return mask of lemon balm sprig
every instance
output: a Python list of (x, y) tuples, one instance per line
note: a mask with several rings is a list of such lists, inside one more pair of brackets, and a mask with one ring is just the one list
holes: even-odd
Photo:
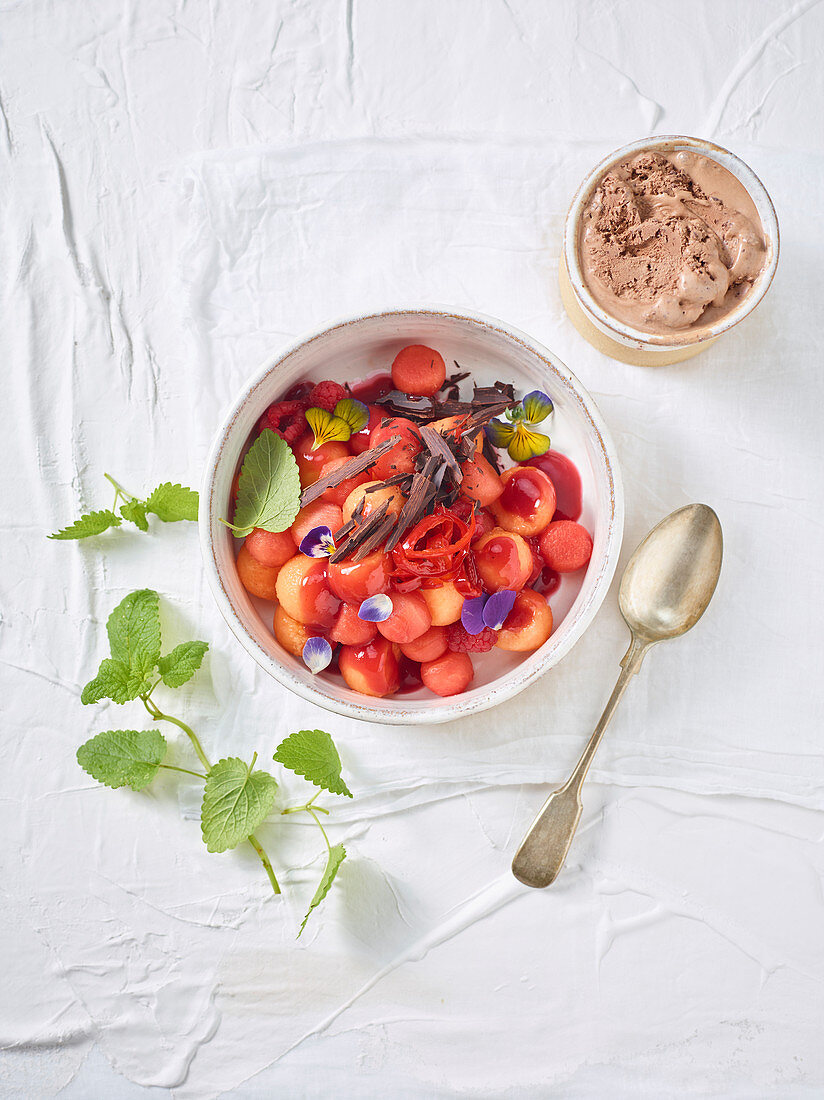
[[(282, 892), (270, 858), (254, 833), (275, 808), (279, 784), (269, 772), (256, 768), (257, 754), (248, 762), (238, 757), (226, 757), (212, 764), (197, 734), (186, 722), (162, 709), (153, 696), (160, 687), (176, 689), (190, 680), (200, 668), (209, 645), (202, 641), (186, 641), (162, 656), (158, 593), (146, 588), (129, 594), (112, 612), (106, 624), (111, 655), (101, 662), (97, 675), (84, 688), (80, 700), (86, 705), (108, 699), (119, 705), (139, 700), (154, 722), (167, 722), (185, 733), (201, 770), (166, 763), (167, 741), (159, 730), (108, 730), (97, 734), (77, 749), (77, 762), (90, 775), (105, 786), (142, 791), (162, 769), (186, 774), (205, 783), (201, 807), (201, 834), (208, 851), (220, 853), (248, 842), (259, 857), (275, 895)], [(340, 757), (330, 735), (320, 730), (303, 730), (289, 736), (278, 746), (273, 759), (319, 788), (306, 803), (281, 810), (283, 816), (306, 811), (321, 829), (327, 852), (326, 867), (298, 934), (302, 932), (308, 918), (325, 897), (347, 853), (341, 844), (332, 845), (317, 814), (329, 815), (329, 809), (314, 804), (322, 792), (353, 797), (343, 779)]]
[(129, 521), (145, 533), (149, 530), (148, 515), (154, 515), (163, 522), (196, 521), (198, 514), (198, 495), (196, 491), (176, 483), (163, 482), (142, 500), (130, 493), (109, 474), (103, 474), (114, 488), (114, 498), (111, 508), (85, 513), (70, 525), (48, 536), (56, 540), (79, 540), (100, 534), (109, 529), (121, 526), (123, 520)]

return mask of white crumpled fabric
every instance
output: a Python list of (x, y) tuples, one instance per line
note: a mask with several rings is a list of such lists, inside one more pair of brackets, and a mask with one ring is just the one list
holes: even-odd
[[(808, 124), (823, 83), (816, 47), (824, 27), (821, 5), (739, 1), (650, 7), (594, 3), (265, 3), (48, 5), (39, 1), (0, 8), (1, 343), (4, 367), (2, 628), (4, 908), (0, 1089), (7, 1096), (131, 1097), (147, 1086), (182, 1100), (222, 1096), (601, 1096), (720, 1095), (814, 1096), (824, 1085), (822, 852), (821, 530), (820, 207), (822, 136)], [(426, 301), (490, 312), (526, 330), (555, 350), (594, 395), (618, 446), (626, 490), (625, 559), (654, 521), (692, 499), (713, 505), (725, 529), (725, 566), (711, 609), (692, 635), (651, 653), (598, 754), (568, 869), (548, 892), (526, 891), (508, 873), (512, 850), (551, 786), (568, 773), (609, 692), (627, 641), (613, 589), (591, 629), (556, 670), (506, 706), (449, 726), (404, 730), (349, 722), (289, 695), (248, 660), (218, 615), (206, 586), (192, 525), (113, 532), (81, 544), (46, 542), (45, 533), (110, 500), (104, 469), (136, 492), (168, 479), (195, 485), (222, 411), (258, 363), (303, 331), (348, 312)], [(584, 172), (612, 148), (651, 131), (711, 136), (749, 161), (773, 195), (781, 225), (782, 262), (769, 297), (746, 323), (693, 362), (651, 371), (609, 361), (585, 344), (563, 314), (556, 283), (565, 207)], [(312, 726), (333, 732), (355, 800), (335, 805), (331, 832), (350, 852), (329, 899), (293, 939), (323, 866), (314, 826), (274, 819), (260, 830), (287, 887), (276, 901), (252, 853), (206, 854), (195, 818), (198, 787), (164, 775), (142, 794), (98, 788), (75, 764), (76, 745), (101, 729), (144, 726), (138, 706), (81, 706), (78, 693), (104, 653), (107, 612), (130, 590), (145, 585), (161, 591), (166, 643), (202, 636), (212, 644), (203, 672), (165, 704), (195, 726), (211, 755), (270, 755), (286, 732)], [(302, 781), (287, 776), (284, 800), (300, 797)], [(170, 733), (175, 760), (186, 765), (187, 747)]]

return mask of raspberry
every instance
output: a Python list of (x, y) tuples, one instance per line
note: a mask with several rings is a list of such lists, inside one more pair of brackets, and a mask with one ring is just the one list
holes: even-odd
[(263, 418), (262, 427), (269, 427), (284, 439), (290, 446), (295, 443), (306, 430), (306, 421), (303, 402), (299, 400), (277, 402), (269, 407)]
[(347, 393), (343, 386), (336, 382), (329, 380), (325, 380), (315, 385), (305, 400), (307, 407), (321, 408), (333, 413), (337, 403), (347, 397)]
[(492, 649), (498, 638), (498, 632), (486, 626), (478, 635), (469, 634), (460, 621), (448, 626), (448, 649), (454, 652), (486, 652)]

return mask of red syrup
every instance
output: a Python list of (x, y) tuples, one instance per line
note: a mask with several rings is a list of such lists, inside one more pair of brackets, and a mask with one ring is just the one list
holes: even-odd
[(393, 391), (395, 387), (390, 374), (386, 373), (379, 373), (350, 386), (350, 391), (353, 397), (367, 404), (371, 404)]
[(561, 581), (561, 575), (551, 568), (546, 565), (541, 571), (540, 575), (532, 582), (531, 587), (536, 591), (547, 597), (553, 593), (559, 588)]
[(396, 693), (399, 695), (412, 693), (423, 686), (420, 674), (420, 665), (403, 655), (400, 660), (400, 685)]
[[(539, 479), (534, 475), (519, 472), (507, 480), (502, 494), (499, 499), (500, 506), (511, 515), (517, 516), (529, 520), (535, 517), (539, 509), (551, 492), (546, 485), (539, 485)], [(551, 505), (547, 503), (547, 510)]]
[(572, 461), (558, 450), (550, 449), (545, 454), (529, 460), (525, 465), (533, 466), (543, 471), (551, 480), (556, 492), (556, 510), (553, 516), (553, 521), (565, 519), (578, 520), (582, 510), (582, 486), (580, 474)]

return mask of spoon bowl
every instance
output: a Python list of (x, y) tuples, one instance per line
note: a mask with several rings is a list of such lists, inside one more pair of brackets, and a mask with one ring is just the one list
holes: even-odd
[(723, 545), (721, 525), (714, 511), (707, 505), (696, 503), (684, 507), (670, 514), (651, 531), (635, 551), (624, 573), (619, 590), (619, 608), (632, 633), (648, 643), (674, 638), (691, 629), (704, 613), (716, 588), (721, 568)]

